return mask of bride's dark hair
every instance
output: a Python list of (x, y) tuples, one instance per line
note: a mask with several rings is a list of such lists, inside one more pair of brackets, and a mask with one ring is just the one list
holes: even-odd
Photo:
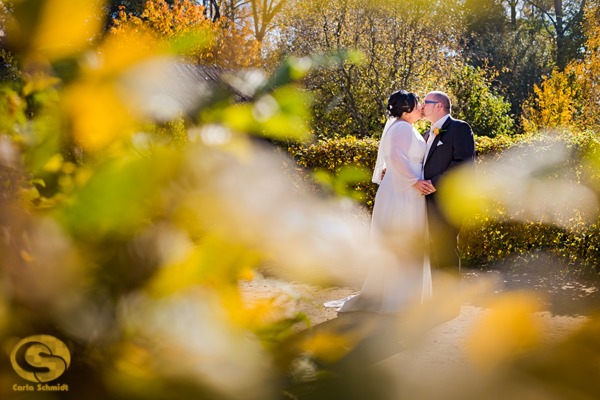
[(416, 94), (411, 92), (407, 92), (403, 90), (399, 90), (391, 95), (388, 99), (388, 111), (392, 117), (400, 118), (404, 112), (409, 113), (413, 111), (418, 104), (419, 98)]

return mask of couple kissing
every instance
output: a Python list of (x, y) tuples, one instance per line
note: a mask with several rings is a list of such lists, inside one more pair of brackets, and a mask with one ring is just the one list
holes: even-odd
[[(401, 90), (389, 96), (387, 104), (389, 116), (380, 141), (377, 159), (372, 180), (379, 185), (375, 199), (371, 223), (371, 245), (385, 249), (371, 258), (368, 274), (359, 294), (340, 300), (328, 302), (325, 306), (338, 308), (338, 312), (364, 311), (385, 314), (398, 314), (408, 309), (412, 304), (425, 302), (433, 297), (435, 288), (432, 278), (432, 268), (460, 278), (460, 259), (458, 251), (458, 236), (460, 228), (450, 223), (440, 208), (437, 190), (452, 168), (464, 165), (474, 165), (475, 145), (473, 133), (468, 123), (452, 118), (450, 97), (446, 94), (438, 91), (428, 93), (422, 102), (416, 94)], [(432, 124), (423, 137), (412, 125), (420, 119), (426, 119)]]

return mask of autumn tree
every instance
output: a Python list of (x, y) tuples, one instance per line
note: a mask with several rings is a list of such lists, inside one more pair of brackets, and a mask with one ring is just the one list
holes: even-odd
[(583, 129), (600, 127), (600, 90), (597, 84), (597, 78), (600, 73), (600, 5), (594, 4), (587, 7), (583, 28), (586, 40), (584, 49), (585, 59), (571, 61), (563, 71), (555, 70), (552, 75), (548, 76), (539, 87), (535, 86), (535, 92), (524, 105), (523, 121), (528, 130), (533, 131), (543, 128), (570, 127), (577, 127)]
[(458, 38), (461, 33), (458, 16), (450, 9), (432, 0), (423, 0), (406, 3), (400, 6), (390, 2), (371, 3), (361, 0), (311, 0), (290, 2), (285, 9), (278, 42), (278, 54), (306, 57), (312, 54), (341, 54), (352, 49), (359, 50), (363, 61), (358, 62), (340, 57), (338, 63), (317, 70), (305, 80), (306, 87), (315, 92), (315, 118), (314, 129), (318, 135), (327, 136), (354, 134), (364, 137), (380, 132), (386, 113), (386, 99), (394, 91), (404, 89), (422, 94), (430, 89), (443, 87), (444, 78), (451, 73), (451, 68), (458, 59)]
[(563, 70), (571, 60), (581, 57), (581, 50), (585, 39), (582, 29), (587, 0), (524, 0), (525, 4), (538, 11), (539, 19), (543, 24), (544, 29), (553, 42), (556, 50), (555, 62), (558, 69)]
[(112, 32), (130, 31), (144, 31), (151, 39), (146, 45), (152, 46), (157, 44), (170, 42), (175, 38), (190, 35), (204, 35), (207, 41), (188, 51), (185, 55), (197, 63), (237, 69), (255, 66), (259, 64), (259, 57), (258, 46), (249, 29), (243, 26), (239, 27), (229, 22), (224, 18), (220, 18), (214, 22), (206, 16), (204, 7), (187, 0), (175, 0), (171, 6), (164, 0), (150, 0), (145, 3), (143, 13), (138, 17), (132, 13), (128, 14), (122, 10), (113, 21)]
[[(20, 75), (20, 71), (17, 65), (17, 62), (10, 52), (7, 48), (4, 38), (0, 42), (0, 81), (12, 81), (17, 79)], [(0, 30), (5, 31), (6, 29), (7, 21), (11, 16), (12, 11), (10, 4), (0, 3)]]
[(224, 18), (239, 27), (250, 27), (256, 40), (260, 43), (264, 41), (267, 34), (273, 30), (275, 26), (275, 20), (288, 0), (200, 0), (200, 4), (205, 7), (205, 13), (207, 17), (214, 21)]
[(574, 125), (574, 117), (577, 107), (577, 87), (576, 82), (572, 75), (564, 71), (555, 70), (553, 74), (545, 79), (539, 86), (535, 85), (533, 94), (524, 104), (524, 111), (522, 116), (524, 129), (528, 132), (535, 132), (541, 129), (554, 128), (567, 128)]
[[(105, 11), (107, 15), (110, 23), (111, 19), (117, 17), (120, 11), (140, 17), (144, 11), (144, 7), (147, 0), (110, 0), (106, 2)], [(172, 3), (172, 0), (168, 1)]]
[(582, 102), (582, 106), (585, 111), (582, 115), (584, 125), (590, 127), (600, 127), (600, 89), (598, 86), (598, 78), (600, 75), (600, 4), (596, 3), (591, 5), (587, 8), (584, 25), (584, 30), (586, 39), (585, 46), (585, 57), (583, 60), (572, 62), (570, 68), (577, 77), (583, 97)]

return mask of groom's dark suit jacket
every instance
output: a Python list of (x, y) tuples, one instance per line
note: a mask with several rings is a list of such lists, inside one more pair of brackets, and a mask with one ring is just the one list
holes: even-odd
[[(439, 133), (434, 139), (424, 165), (424, 180), (431, 180), (435, 188), (439, 189), (441, 183), (447, 175), (448, 171), (458, 166), (474, 165), (475, 155), (475, 146), (474, 137), (470, 126), (465, 122), (449, 117), (442, 126)], [(437, 204), (437, 192), (426, 196), (429, 228), (431, 243), (431, 252), (433, 256), (433, 266), (459, 277), (460, 273), (460, 259), (457, 244), (457, 240), (460, 228), (450, 223)], [(434, 132), (427, 132), (425, 136), (426, 141), (429, 135)]]
[[(475, 145), (473, 133), (470, 126), (466, 122), (454, 119), (450, 116), (445, 122), (440, 130), (440, 132), (434, 139), (427, 157), (424, 167), (424, 179), (432, 181), (434, 187), (438, 188), (439, 182), (449, 170), (459, 165), (466, 163), (473, 163), (475, 158)], [(434, 134), (428, 131), (425, 136), (426, 141), (429, 134)]]

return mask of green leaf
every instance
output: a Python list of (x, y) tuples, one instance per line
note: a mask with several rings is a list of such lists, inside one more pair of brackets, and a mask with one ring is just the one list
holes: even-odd
[(30, 202), (40, 197), (40, 194), (37, 188), (24, 188), (22, 189), (21, 190), (21, 197), (24, 201), (29, 202)]
[(41, 179), (37, 178), (39, 179), (34, 179), (30, 181), (30, 184), (36, 184), (41, 186), (45, 188), (46, 186), (46, 185), (43, 179)]

